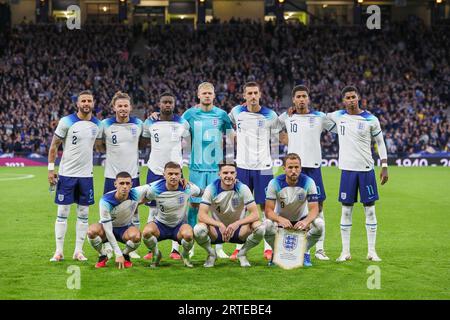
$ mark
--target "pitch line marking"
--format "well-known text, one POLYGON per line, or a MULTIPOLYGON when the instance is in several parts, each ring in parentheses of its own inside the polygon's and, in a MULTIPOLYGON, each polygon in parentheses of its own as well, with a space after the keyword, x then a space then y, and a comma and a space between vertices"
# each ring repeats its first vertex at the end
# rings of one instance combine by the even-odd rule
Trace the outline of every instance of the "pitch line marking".
POLYGON ((35 175, 31 174, 13 174, 7 173, 5 174, 0 174, 0 181, 6 181, 17 180, 21 180, 30 179, 35 177, 35 175), (10 175, 15 175, 18 177, 3 177, 6 176, 12 176, 10 175))

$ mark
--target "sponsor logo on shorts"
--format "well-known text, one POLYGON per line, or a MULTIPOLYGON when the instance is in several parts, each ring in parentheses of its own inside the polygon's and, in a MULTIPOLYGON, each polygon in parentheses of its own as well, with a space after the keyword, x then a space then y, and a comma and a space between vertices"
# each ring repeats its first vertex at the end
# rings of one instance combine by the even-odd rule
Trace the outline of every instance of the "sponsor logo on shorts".
POLYGON ((298 237, 297 235, 287 234, 289 235, 285 235, 283 239, 283 247, 288 251, 292 251, 296 249, 298 244, 298 237))
POLYGON ((58 194, 58 200, 62 202, 63 200, 64 202, 64 194, 58 194))
POLYGON ((344 200, 346 199, 347 194, 345 192, 341 192, 341 199, 344 200))

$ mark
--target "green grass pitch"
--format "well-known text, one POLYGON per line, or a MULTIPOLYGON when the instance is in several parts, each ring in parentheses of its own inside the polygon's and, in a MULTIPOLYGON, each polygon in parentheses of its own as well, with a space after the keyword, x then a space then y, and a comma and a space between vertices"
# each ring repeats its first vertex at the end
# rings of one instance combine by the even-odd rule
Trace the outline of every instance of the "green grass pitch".
MULTIPOLYGON (((151 269, 145 260, 135 260, 133 269, 117 270, 111 260, 107 269, 95 270, 94 265, 97 255, 86 241, 84 249, 89 261, 77 262, 71 260, 74 247, 76 213, 73 206, 69 218, 65 246, 65 262, 50 264, 49 259, 54 251, 54 223, 56 216, 56 206, 53 202, 53 196, 48 191, 46 167, 29 167, 25 168, 0 168, 0 188, 1 192, 0 219, 1 232, 0 249, 0 299, 282 299, 450 299, 450 219, 450 169, 445 167, 409 168, 390 167, 390 181, 384 186, 378 186, 381 200, 377 202, 376 210, 378 222, 377 250, 383 262, 373 263, 366 260, 367 244, 363 209, 360 203, 355 206, 351 241, 352 261, 345 263, 334 262, 341 250, 340 228, 340 206, 337 200, 339 181, 339 170, 335 168, 322 168, 328 198, 325 203, 326 233, 325 248, 332 261, 324 262, 312 258, 313 267, 287 271, 276 267, 268 268, 262 256, 263 244, 248 253, 252 268, 240 268, 238 263, 219 259, 215 268, 205 269, 202 265, 206 256, 202 248, 196 246, 193 269, 184 268, 181 262, 168 259, 170 241, 165 241, 160 244, 163 254, 162 265, 157 269, 151 269), (70 266, 79 266, 81 289, 69 289, 66 282, 71 278, 70 266), (369 289, 367 284, 373 274, 369 266, 379 266, 380 289, 369 289), (16 180, 32 173, 33 178, 16 180)), ((98 166, 95 170, 95 205, 91 207, 89 221, 93 223, 99 221, 98 203, 103 187, 103 168, 98 166)), ((146 221, 148 213, 147 207, 140 206, 141 221, 146 221)), ((138 250, 141 256, 145 255, 146 247, 142 244, 138 250)), ((226 244, 224 249, 230 254, 234 245, 226 244)), ((144 169, 140 180, 145 182, 146 169, 144 169)))

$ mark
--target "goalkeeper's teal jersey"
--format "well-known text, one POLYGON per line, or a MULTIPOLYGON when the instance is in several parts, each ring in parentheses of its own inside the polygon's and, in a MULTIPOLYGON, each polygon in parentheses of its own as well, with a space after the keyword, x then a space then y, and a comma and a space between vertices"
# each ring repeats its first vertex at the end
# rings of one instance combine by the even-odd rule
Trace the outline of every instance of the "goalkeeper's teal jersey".
POLYGON ((210 111, 206 112, 199 107, 192 107, 183 114, 183 118, 189 123, 192 142, 191 157, 189 167, 191 170, 204 171, 218 171, 219 169, 218 165, 223 159, 223 135, 227 133, 227 130, 232 130, 232 125, 227 113, 223 110, 214 106, 210 111))

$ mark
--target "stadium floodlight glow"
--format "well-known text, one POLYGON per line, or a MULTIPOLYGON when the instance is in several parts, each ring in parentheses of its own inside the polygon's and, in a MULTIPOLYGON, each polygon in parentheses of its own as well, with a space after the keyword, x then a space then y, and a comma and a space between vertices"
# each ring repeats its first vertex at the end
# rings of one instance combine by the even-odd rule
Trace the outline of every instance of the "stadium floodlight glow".
POLYGON ((438 4, 441 4, 442 2, 442 0, 436 0, 437 5, 438 4))
POLYGON ((285 0, 279 0, 277 1, 281 4, 285 2, 285 0))
POLYGON ((363 3, 364 0, 358 0, 358 3, 361 3, 359 4, 363 3))
POLYGON ((102 9, 105 13, 108 9, 106 6, 103 6, 102 9))
POLYGON ((200 3, 204 3, 206 1, 204 0, 199 0, 200 3))
POLYGON ((323 8, 327 8, 328 6, 328 4, 323 4, 323 8))

